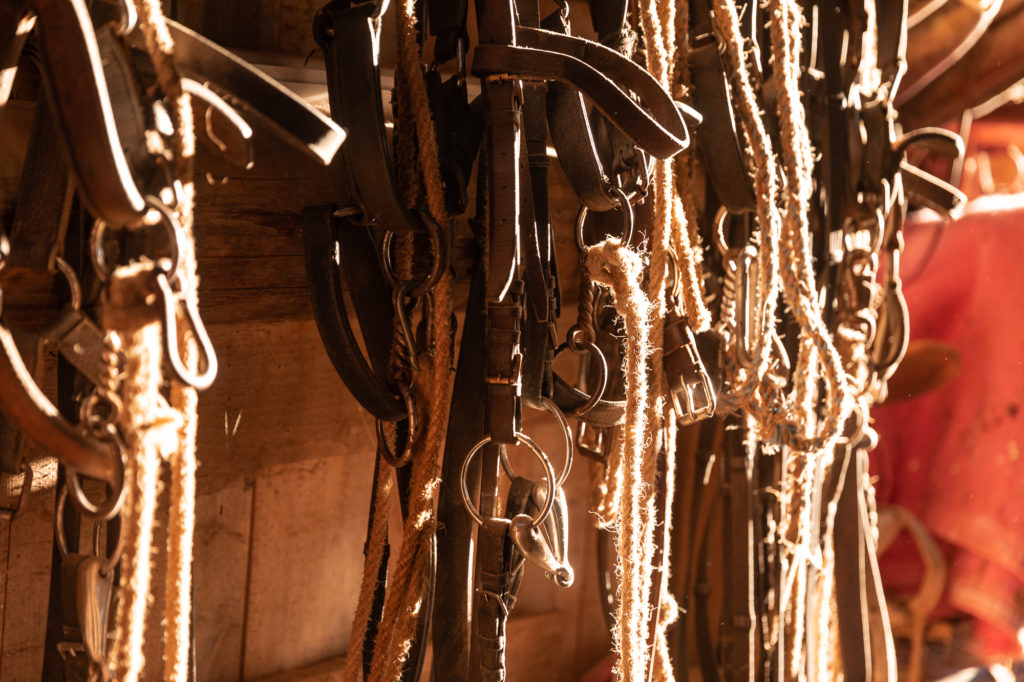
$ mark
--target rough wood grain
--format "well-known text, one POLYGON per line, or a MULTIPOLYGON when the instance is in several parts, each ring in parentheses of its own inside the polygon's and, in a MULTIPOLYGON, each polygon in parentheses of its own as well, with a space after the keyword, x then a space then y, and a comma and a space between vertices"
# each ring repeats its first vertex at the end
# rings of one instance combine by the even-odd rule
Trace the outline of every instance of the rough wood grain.
POLYGON ((312 321, 249 323, 211 328, 211 335, 221 363, 217 382, 200 397, 198 448, 200 463, 197 482, 202 493, 215 490, 242 476, 252 476, 272 466, 328 457, 368 461, 369 443, 373 442, 373 421, 352 398, 332 368, 312 321))
POLYGON ((300 463, 268 467, 255 478, 250 573, 244 649, 244 678, 255 678, 321 661, 343 654, 347 646, 351 617, 357 600, 362 563, 362 550, 372 471, 371 457, 332 456, 330 444, 320 450, 321 457, 300 463))
MULTIPOLYGON (((40 679, 42 672, 47 610, 49 601, 50 574, 54 543, 53 536, 57 461, 35 444, 21 439, 22 456, 33 468, 32 492, 17 517, 12 520, 0 519, 0 682, 40 679)), ((37 367, 37 355, 26 354, 26 363, 42 389, 52 395, 55 388, 55 358, 47 355, 37 367)))
POLYGON ((247 593, 252 502, 252 481, 246 477, 238 477, 217 491, 198 496, 194 553, 194 618, 196 637, 197 679, 214 682, 240 679, 242 671, 242 655, 245 621, 245 602, 247 593))

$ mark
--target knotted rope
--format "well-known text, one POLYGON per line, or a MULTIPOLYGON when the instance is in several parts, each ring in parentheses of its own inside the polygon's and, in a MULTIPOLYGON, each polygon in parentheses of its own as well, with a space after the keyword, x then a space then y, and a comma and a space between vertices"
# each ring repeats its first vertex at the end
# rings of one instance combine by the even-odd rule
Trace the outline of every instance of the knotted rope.
MULTIPOLYGON (((146 605, 149 594, 149 556, 156 505, 156 482, 160 465, 145 429, 156 429, 151 420, 172 421, 178 429, 173 442, 167 434, 160 435, 162 457, 169 461, 171 476, 167 555, 166 601, 164 609, 164 679, 185 680, 188 676, 191 619, 192 551, 194 531, 197 411, 198 397, 195 389, 173 380, 169 406, 159 397, 161 348, 159 323, 153 324, 147 315, 136 330, 130 322, 125 328, 124 349, 127 371, 123 389, 132 400, 126 400, 126 429, 134 432, 135 449, 130 451, 128 469, 133 472, 124 521, 133 540, 122 581, 125 602, 124 617, 118 617, 117 645, 113 651, 120 679, 134 679, 141 669, 146 605)), ((161 92, 169 102, 174 129, 170 150, 178 191, 171 202, 184 237, 179 254, 178 282, 188 305, 194 309, 198 306, 198 282, 193 233, 193 175, 195 136, 190 96, 183 91, 174 63, 174 46, 158 0, 136 0, 140 25, 161 92)), ((130 281, 143 282, 141 272, 125 271, 112 280, 106 315, 111 319, 129 320, 117 304, 129 300, 112 289, 130 281)), ((194 371, 198 365, 198 346, 187 324, 178 324, 178 344, 186 367, 194 371)), ((157 290, 149 274, 150 295, 157 290)))

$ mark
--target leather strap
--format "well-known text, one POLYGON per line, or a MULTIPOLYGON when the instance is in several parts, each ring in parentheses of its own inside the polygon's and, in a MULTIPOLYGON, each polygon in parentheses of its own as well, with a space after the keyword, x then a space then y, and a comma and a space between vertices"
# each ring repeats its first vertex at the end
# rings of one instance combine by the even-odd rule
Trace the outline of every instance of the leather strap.
POLYGON ((344 227, 336 235, 334 227, 334 206, 306 208, 303 214, 303 242, 310 297, 318 329, 325 348, 338 374, 361 405, 377 418, 386 421, 396 421, 406 418, 406 409, 400 398, 392 394, 382 377, 391 343, 390 324, 385 327, 392 305, 372 240, 365 228, 344 227), (355 301, 367 348, 377 373, 366 363, 349 321, 336 254, 344 254, 344 261, 353 276, 349 289, 355 301), (345 248, 336 251, 339 240, 344 240, 345 248))
POLYGON ((516 515, 526 512, 534 483, 521 477, 514 477, 511 483, 506 502, 504 519, 487 519, 481 527, 478 536, 479 545, 477 574, 479 583, 477 594, 475 626, 480 653, 480 679, 484 682, 503 682, 506 676, 505 651, 506 640, 505 633, 508 616, 514 607, 522 577, 525 560, 508 536, 509 520, 516 515))
POLYGON ((695 107, 703 114, 703 119, 696 131, 700 151, 710 182, 720 202, 733 214, 750 212, 755 209, 756 201, 747 167, 743 136, 736 124, 726 69, 714 35, 711 31, 711 9, 707 0, 695 0, 692 4, 693 9, 692 42, 689 53, 689 63, 693 84, 692 93, 695 107))
POLYGON ((310 105, 303 99, 234 54, 172 19, 166 19, 168 28, 174 41, 175 66, 181 74, 202 82, 209 82, 230 93, 232 102, 248 113, 257 114, 275 133, 279 138, 326 166, 332 161, 346 139, 345 130, 310 105))
MULTIPOLYGON (((473 74, 483 77, 498 75, 526 80, 557 81, 567 83, 588 97, 602 113, 634 143, 658 158, 671 158, 689 145, 689 133, 682 113, 683 105, 677 104, 646 70, 614 50, 588 40, 535 28, 517 27, 515 43, 504 45, 480 45, 475 51, 473 74), (631 92, 638 96, 643 106, 630 97, 631 92)), ((699 121, 700 115, 690 110, 691 116, 699 121)))
POLYGON ((853 448, 848 442, 837 447, 836 466, 840 469, 837 507, 835 521, 835 582, 840 650, 844 675, 852 679, 872 680, 871 638, 865 582, 865 538, 861 527, 857 498, 859 494, 858 469, 853 448))
POLYGON ((393 158, 386 136, 386 122, 383 112, 379 67, 379 38, 373 16, 378 9, 374 3, 352 4, 346 0, 332 0, 315 15, 313 31, 315 40, 324 54, 330 105, 333 118, 353 132, 341 150, 348 187, 342 198, 365 211, 367 217, 386 229, 396 233, 423 232, 427 229, 418 215, 406 208, 394 177, 393 158))
MULTIPOLYGON (((485 370, 485 351, 480 341, 484 334, 484 271, 482 259, 477 256, 471 280, 454 385, 443 459, 437 512, 438 518, 437 535, 438 563, 445 568, 437 573, 433 631, 432 637, 435 677, 438 682, 466 682, 470 679, 471 613, 474 580, 472 570, 474 522, 464 508, 460 488, 461 467, 466 453, 484 434, 485 391, 481 378, 485 370)), ((472 489, 479 487, 480 466, 475 459, 467 478, 467 485, 472 489)))
POLYGON ((745 441, 742 418, 726 417, 723 441, 723 493, 726 499, 723 509, 723 527, 726 534, 724 548, 727 582, 723 612, 724 623, 721 632, 722 659, 725 680, 753 680, 755 672, 754 659, 753 548, 751 529, 753 491, 752 478, 753 453, 749 452, 745 441))

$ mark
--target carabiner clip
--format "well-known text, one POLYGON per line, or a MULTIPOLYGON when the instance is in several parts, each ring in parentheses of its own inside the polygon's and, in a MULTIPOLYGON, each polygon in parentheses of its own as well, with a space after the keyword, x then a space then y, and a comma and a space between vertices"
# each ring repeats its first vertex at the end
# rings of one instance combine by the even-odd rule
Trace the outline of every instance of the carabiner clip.
POLYGON ((176 378, 183 383, 198 390, 204 390, 212 385, 218 370, 218 361, 213 347, 194 300, 175 293, 170 284, 167 273, 161 271, 156 274, 156 281, 163 299, 164 318, 163 323, 163 343, 165 356, 176 378), (205 360, 205 369, 201 372, 190 370, 181 357, 177 335, 177 315, 179 302, 184 302, 185 317, 198 344, 200 352, 200 360, 205 360))

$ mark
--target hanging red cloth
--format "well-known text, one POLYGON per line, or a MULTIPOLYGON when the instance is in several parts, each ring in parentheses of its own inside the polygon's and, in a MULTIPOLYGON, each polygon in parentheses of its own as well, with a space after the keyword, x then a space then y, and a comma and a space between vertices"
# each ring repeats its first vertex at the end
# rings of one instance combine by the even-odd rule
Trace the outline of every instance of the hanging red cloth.
MULTIPOLYGON (((941 544, 949 565, 947 587, 936 615, 967 614, 975 618, 975 653, 986 659, 1022 656, 1018 634, 1024 626, 1024 450, 1024 195, 988 197, 970 203, 962 219, 948 225, 924 271, 904 286, 910 312, 910 339, 936 339, 954 346, 960 354, 960 370, 950 382, 918 397, 879 406, 872 412, 881 443, 871 457, 878 502, 899 504, 918 516, 941 544)), ((912 544, 905 536, 880 558, 886 591, 911 592, 920 580, 922 565, 912 544)), ((906 247, 901 269, 905 276, 918 270, 939 223, 910 222, 906 230, 906 247)))

